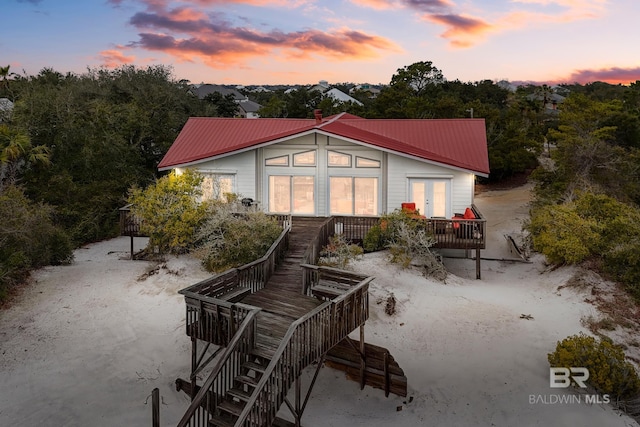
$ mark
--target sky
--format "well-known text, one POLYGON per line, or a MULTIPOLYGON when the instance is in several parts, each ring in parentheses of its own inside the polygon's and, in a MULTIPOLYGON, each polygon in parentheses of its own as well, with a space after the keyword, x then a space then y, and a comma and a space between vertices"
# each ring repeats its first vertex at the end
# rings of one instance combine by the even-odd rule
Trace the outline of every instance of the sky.
POLYGON ((388 84, 396 70, 420 61, 429 61, 442 72, 446 79, 467 82, 486 80, 541 84, 605 82, 626 84, 640 80, 640 1, 633 0, 221 0, 0 0, 0 66, 10 65, 12 73, 34 75, 46 67, 61 72, 84 73, 88 68, 117 67, 127 64, 143 67, 160 64, 172 66, 174 78, 199 83, 257 85, 282 84, 311 84, 319 81, 388 84))

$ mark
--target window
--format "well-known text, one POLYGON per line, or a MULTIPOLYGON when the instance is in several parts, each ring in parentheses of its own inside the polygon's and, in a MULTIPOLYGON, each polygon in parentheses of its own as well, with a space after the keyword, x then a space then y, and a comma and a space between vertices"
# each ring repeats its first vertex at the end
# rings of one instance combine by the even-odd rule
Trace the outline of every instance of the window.
POLYGON ((341 153, 333 151, 328 151, 328 166, 333 167, 351 167, 351 155, 341 153))
POLYGON ((216 200, 227 201, 227 194, 234 193, 234 175, 226 174, 221 174, 203 173, 203 180, 201 185, 202 195, 202 200, 216 200))
POLYGON ((378 178, 372 177, 330 177, 330 213, 333 215, 377 215, 378 211, 378 178))
POLYGON ((380 161, 361 157, 356 156, 356 167, 359 168, 380 168, 380 161))
POLYGON ((316 150, 311 150, 313 151, 309 151, 293 154, 293 166, 316 166, 316 150))
POLYGON ((285 156, 281 156, 277 157, 269 158, 265 160, 265 165, 268 166, 288 166, 289 164, 289 157, 290 156, 286 155, 285 156))
POLYGON ((269 212, 276 213, 311 214, 315 213, 315 188, 313 176, 281 176, 271 175, 269 178, 269 212))

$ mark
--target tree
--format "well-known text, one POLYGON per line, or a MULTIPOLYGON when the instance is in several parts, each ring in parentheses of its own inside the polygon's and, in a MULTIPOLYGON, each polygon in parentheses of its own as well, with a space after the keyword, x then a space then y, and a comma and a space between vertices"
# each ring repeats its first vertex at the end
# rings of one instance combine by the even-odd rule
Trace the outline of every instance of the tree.
POLYGON ((18 182, 21 171, 33 165, 39 164, 46 165, 50 165, 49 154, 49 150, 44 146, 39 146, 33 147, 29 138, 26 134, 11 128, 7 125, 0 125, 0 194, 7 185, 14 185, 18 182))
POLYGON ((189 93, 187 83, 173 81, 170 68, 162 66, 139 68, 127 66, 112 70, 101 69, 91 70, 82 75, 64 74, 45 68, 38 75, 13 81, 17 98, 11 123, 27 134, 34 146, 43 146, 48 150, 51 166, 47 168, 30 168, 25 170, 23 181, 26 192, 33 200, 55 206, 58 222, 71 233, 75 242, 82 243, 112 236, 117 233, 117 208, 125 204, 128 188, 135 184, 143 186, 153 181, 157 174, 157 165, 175 139, 179 131, 190 116, 201 116, 207 114, 207 105, 189 93))
POLYGON ((204 101, 211 104, 216 108, 216 117, 235 117, 238 113, 238 105, 235 100, 234 96, 231 94, 223 95, 218 92, 213 92, 204 96, 204 101))
POLYGON ((149 237, 148 249, 152 251, 156 249, 161 253, 183 253, 192 248, 195 242, 196 231, 203 220, 205 216, 207 205, 198 201, 202 194, 200 188, 203 176, 189 169, 179 176, 175 171, 159 179, 145 189, 133 188, 130 193, 129 201, 132 205, 131 213, 142 219, 141 232, 149 237))

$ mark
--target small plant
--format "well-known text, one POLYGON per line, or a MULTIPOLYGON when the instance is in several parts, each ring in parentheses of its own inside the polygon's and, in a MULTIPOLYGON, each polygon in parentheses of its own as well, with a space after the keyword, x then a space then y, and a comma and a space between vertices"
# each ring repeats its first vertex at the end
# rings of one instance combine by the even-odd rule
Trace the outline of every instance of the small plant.
POLYGON ((640 389, 640 379, 633 365, 627 361, 622 348, 612 343, 610 339, 604 338, 600 340, 582 333, 568 337, 557 343, 556 350, 548 355, 548 360, 551 366, 568 368, 575 367, 583 367, 588 369, 589 373, 588 383, 598 392, 604 394, 609 394, 615 398, 624 398, 635 397, 640 389))
POLYGON ((322 250, 320 259, 318 263, 320 265, 330 266, 345 269, 351 261, 356 259, 362 255, 364 251, 360 246, 354 244, 350 244, 346 239, 343 234, 336 234, 330 237, 329 242, 322 250))

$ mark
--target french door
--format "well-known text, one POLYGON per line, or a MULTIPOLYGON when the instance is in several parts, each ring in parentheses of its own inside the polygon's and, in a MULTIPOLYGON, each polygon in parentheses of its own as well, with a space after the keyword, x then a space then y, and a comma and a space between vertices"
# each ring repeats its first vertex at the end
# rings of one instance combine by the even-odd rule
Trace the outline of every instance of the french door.
POLYGON ((415 203, 417 208, 422 215, 429 217, 438 217, 449 218, 452 216, 450 204, 451 196, 451 179, 409 179, 409 187, 411 202, 415 203))

